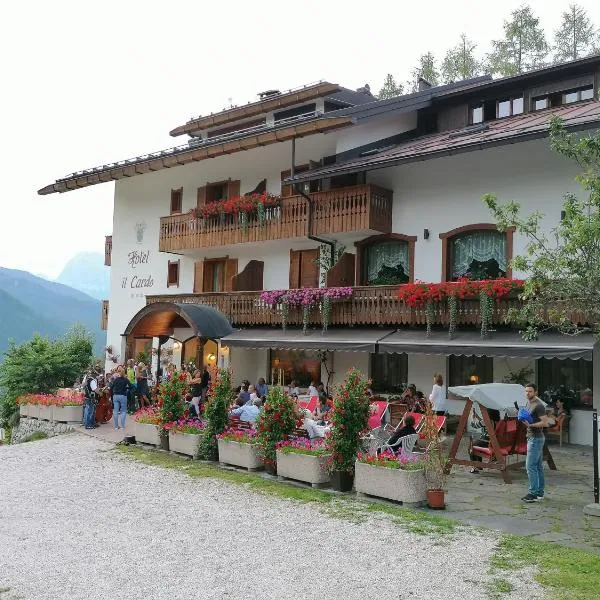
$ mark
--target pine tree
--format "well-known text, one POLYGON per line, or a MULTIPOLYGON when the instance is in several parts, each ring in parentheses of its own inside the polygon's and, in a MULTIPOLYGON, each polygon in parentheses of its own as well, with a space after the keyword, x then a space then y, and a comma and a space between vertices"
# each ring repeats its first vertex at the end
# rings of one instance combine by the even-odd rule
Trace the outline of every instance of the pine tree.
POLYGON ((482 71, 482 65, 477 59, 474 51, 477 45, 467 38, 466 34, 462 33, 458 44, 454 47, 448 50, 442 64, 441 68, 443 81, 446 83, 463 80, 479 75, 482 71))
POLYGON ((435 61, 434 53, 428 52, 428 53, 421 55, 419 59, 419 65, 412 70, 410 86, 412 92, 415 92, 419 91, 419 78, 423 78, 433 86, 439 85, 440 76, 435 61))
POLYGON ((588 16, 586 10, 578 4, 571 4, 567 11, 563 12, 561 26, 555 33, 554 38, 554 63, 560 63, 577 59, 588 55, 594 52, 595 45, 598 41, 598 36, 591 21, 588 16))
POLYGON ((503 76, 510 76, 515 75, 544 66, 544 62, 547 56, 549 48, 543 30, 539 24, 539 20, 528 5, 523 5, 522 7, 512 12, 510 21, 504 21, 505 38, 501 40, 492 41, 492 51, 488 57, 491 72, 503 76))
POLYGON ((381 100, 391 98, 402 95, 403 91, 403 85, 399 83, 394 79, 393 75, 388 73, 384 81, 384 83, 377 96, 381 100))

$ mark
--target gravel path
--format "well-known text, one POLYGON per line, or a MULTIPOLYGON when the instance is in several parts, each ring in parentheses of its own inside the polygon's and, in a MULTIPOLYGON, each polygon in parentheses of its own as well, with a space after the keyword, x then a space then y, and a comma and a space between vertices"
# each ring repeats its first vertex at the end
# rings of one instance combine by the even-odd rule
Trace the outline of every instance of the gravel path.
MULTIPOLYGON (((495 541, 491 535, 467 532, 439 538, 411 534, 382 517, 358 524, 326 516, 313 506, 261 495, 234 484, 212 480, 195 480, 177 472, 144 465, 111 451, 111 445, 76 433, 37 442, 0 448, 0 600, 51 600, 132 600, 216 598, 247 599, 371 599, 485 599, 488 559, 495 541)), ((514 597, 534 597, 531 590, 515 590, 514 597)))

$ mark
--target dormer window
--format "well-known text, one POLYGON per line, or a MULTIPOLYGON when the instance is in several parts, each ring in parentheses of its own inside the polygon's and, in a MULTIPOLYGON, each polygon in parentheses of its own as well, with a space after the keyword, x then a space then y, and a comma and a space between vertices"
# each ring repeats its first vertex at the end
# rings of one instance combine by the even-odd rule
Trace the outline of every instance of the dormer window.
POLYGON ((593 86, 588 86, 586 87, 568 91, 564 93, 562 98, 563 104, 568 104, 586 100, 591 100, 594 96, 593 90, 593 86))
POLYGON ((545 109, 549 107, 549 99, 546 95, 545 97, 541 97, 535 98, 532 101, 533 106, 533 110, 536 111, 545 109))
POLYGON ((484 122, 484 109, 483 104, 479 104, 471 107, 471 124, 478 124, 484 122))
POLYGON ((497 105, 497 109, 496 118, 504 118, 524 113, 523 112, 523 97, 518 97, 498 101, 497 105))

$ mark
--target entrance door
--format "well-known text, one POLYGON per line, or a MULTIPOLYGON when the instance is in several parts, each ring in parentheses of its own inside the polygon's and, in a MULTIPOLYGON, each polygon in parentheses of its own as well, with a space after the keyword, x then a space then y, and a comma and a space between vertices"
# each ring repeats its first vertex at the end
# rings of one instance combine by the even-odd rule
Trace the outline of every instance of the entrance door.
POLYGON ((319 287, 319 249, 312 249, 308 250, 290 250, 289 289, 295 289, 308 287, 313 288, 319 287))

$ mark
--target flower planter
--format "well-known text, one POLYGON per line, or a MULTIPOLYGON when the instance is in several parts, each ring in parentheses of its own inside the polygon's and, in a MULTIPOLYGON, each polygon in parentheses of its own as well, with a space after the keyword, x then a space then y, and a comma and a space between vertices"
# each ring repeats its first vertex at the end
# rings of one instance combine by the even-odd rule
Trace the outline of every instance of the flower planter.
POLYGON ((28 407, 28 414, 29 418, 34 418, 38 419, 39 417, 39 412, 40 406, 36 404, 29 404, 28 407))
POLYGON ((327 461, 328 455, 316 455, 297 453, 293 452, 285 453, 278 450, 276 453, 277 461, 277 472, 278 476, 305 482, 310 484, 315 487, 329 482, 330 478, 327 468, 327 461))
POLYGON ((357 461, 355 467, 355 486, 356 492, 400 502, 411 505, 420 505, 424 503, 427 497, 427 489, 424 469, 413 471, 374 466, 357 461))
POLYGON ((445 509, 445 491, 442 489, 438 489, 434 490, 427 490, 426 495, 429 508, 439 510, 445 509))
POLYGON ((158 446, 161 444, 160 434, 155 424, 140 423, 134 422, 134 434, 137 442, 158 446))
POLYGON ((51 421, 52 419, 52 413, 53 407, 51 406, 45 406, 41 405, 39 408, 39 414, 38 419, 51 421))
POLYGON ((197 455, 198 448, 201 436, 197 434, 182 433, 176 432, 169 432, 169 447, 171 451, 187 455, 193 457, 197 455))
POLYGON ((332 488, 337 491, 344 492, 348 492, 352 491, 354 480, 354 476, 351 472, 343 471, 331 471, 330 478, 332 488))
POLYGON ((219 439, 218 442, 219 462, 226 464, 238 466, 251 470, 257 470, 263 468, 263 464, 258 457, 256 444, 249 444, 219 439))
POLYGON ((20 417, 28 417, 29 415, 29 404, 20 404, 19 407, 19 411, 20 417))
POLYGON ((52 412, 52 420, 60 422, 73 423, 81 423, 83 419, 83 405, 76 405, 74 406, 54 406, 52 412))

